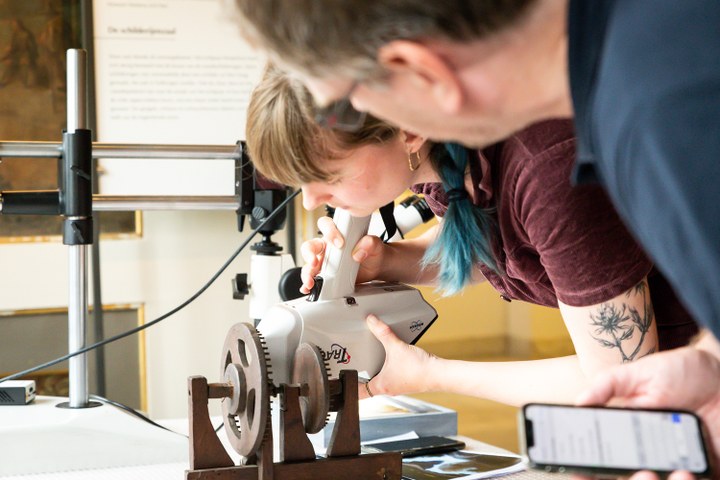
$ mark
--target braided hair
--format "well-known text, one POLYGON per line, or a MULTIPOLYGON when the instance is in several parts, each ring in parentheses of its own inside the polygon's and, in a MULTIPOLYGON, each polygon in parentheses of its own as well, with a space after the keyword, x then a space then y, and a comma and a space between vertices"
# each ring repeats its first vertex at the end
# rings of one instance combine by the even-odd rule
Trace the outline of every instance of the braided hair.
POLYGON ((496 227, 492 214, 495 209, 479 208, 474 205, 465 188, 465 173, 471 151, 461 145, 452 143, 434 145, 430 153, 430 158, 436 171, 438 171, 449 200, 447 211, 443 219, 440 232, 435 242, 427 249, 422 262, 423 267, 436 263, 440 265, 439 288, 445 296, 456 294, 471 282, 473 269, 477 262, 481 262, 498 273, 499 269, 492 253, 492 240, 496 227))

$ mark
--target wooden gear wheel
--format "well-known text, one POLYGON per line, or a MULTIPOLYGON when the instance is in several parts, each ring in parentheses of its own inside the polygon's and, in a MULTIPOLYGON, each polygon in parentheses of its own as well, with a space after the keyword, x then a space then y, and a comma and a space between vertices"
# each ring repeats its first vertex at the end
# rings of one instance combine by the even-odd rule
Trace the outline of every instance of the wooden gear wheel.
POLYGON ((307 385, 306 395, 300 396, 300 407, 304 426, 307 433, 317 433, 326 425, 330 408, 329 370, 318 347, 309 343, 302 343, 295 352, 292 375, 292 384, 307 385))
POLYGON ((262 338, 258 331, 249 323, 238 323, 231 328, 227 334, 223 349, 221 378, 233 386, 233 395, 222 400, 223 423, 231 445, 240 455, 247 457, 256 453, 261 445, 266 433, 266 429, 271 428, 269 423, 272 382, 269 375, 269 357, 262 338))

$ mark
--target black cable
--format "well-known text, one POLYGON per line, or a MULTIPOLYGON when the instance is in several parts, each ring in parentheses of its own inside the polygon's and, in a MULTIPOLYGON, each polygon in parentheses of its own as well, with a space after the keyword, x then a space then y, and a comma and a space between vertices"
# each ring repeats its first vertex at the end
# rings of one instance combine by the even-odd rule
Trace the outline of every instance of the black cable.
POLYGON ((10 380, 16 379, 57 364, 76 356, 87 352, 134 334, 150 327, 162 321, 180 311, 195 300, 208 289, 236 258, 262 228, 280 212, 285 208, 287 204, 299 194, 301 190, 297 190, 291 194, 254 229, 247 238, 205 285, 183 303, 161 316, 155 319, 150 322, 104 340, 95 343, 78 350, 42 364, 0 379, 0 383, 10 380))
MULTIPOLYGON (((96 400, 102 403, 105 403, 116 407, 154 426, 178 435, 188 438, 188 435, 177 432, 163 425, 156 422, 141 412, 129 406, 113 400, 111 400, 99 395, 92 394, 88 397, 92 400, 96 400)), ((220 423, 214 430, 216 434, 224 427, 224 423, 220 423)))
POLYGON ((188 438, 188 436, 179 432, 177 432, 154 421, 140 412, 129 406, 123 404, 119 402, 108 399, 99 395, 91 394, 89 397, 90 399, 99 401, 116 407, 154 426, 178 435, 188 438))

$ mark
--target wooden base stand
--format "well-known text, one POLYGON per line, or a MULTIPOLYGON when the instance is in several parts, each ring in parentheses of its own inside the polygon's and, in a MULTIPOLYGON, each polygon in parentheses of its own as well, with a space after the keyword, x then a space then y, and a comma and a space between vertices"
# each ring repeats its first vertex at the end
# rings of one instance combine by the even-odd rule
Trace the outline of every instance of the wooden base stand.
POLYGON ((262 442, 256 454, 246 458, 246 465, 235 465, 217 436, 212 426, 207 408, 209 398, 224 398, 232 395, 232 386, 225 384, 208 384, 206 378, 197 376, 189 378, 190 469, 186 471, 186 480, 314 480, 340 477, 344 480, 401 480, 402 462, 400 453, 360 454, 360 437, 358 403, 358 380, 356 371, 342 371, 338 380, 331 380, 331 391, 339 392, 333 401, 337 415, 326 458, 316 458, 312 445, 305 432, 300 406, 300 399, 304 387, 300 385, 280 385, 276 392, 280 399, 280 463, 273 463, 272 422, 268 421, 262 442))

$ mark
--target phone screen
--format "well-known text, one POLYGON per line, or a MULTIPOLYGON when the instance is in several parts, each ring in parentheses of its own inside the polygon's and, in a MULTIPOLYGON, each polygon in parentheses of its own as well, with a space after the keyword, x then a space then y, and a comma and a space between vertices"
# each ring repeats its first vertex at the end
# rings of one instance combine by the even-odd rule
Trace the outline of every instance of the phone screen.
POLYGON ((661 472, 681 469, 696 473, 705 473, 708 469, 699 421, 693 414, 680 412, 542 405, 527 405, 524 410, 528 458, 535 464, 628 470, 648 469, 661 472))

